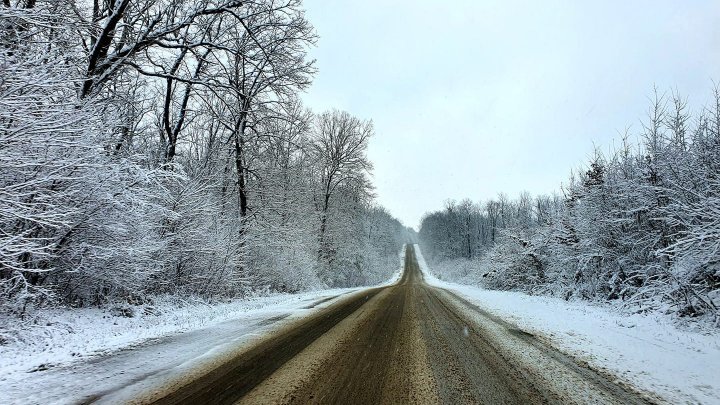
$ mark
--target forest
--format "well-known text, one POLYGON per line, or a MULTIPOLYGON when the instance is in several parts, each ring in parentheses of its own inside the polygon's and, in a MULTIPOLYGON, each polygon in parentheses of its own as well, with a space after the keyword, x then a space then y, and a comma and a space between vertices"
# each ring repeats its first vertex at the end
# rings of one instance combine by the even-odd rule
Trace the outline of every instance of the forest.
POLYGON ((0 313, 26 320, 34 312, 57 305, 68 308, 102 306, 118 301, 133 304, 151 302, 154 296, 198 297, 207 300, 243 297, 256 294, 372 284, 386 279, 397 269, 397 255, 409 232, 383 208, 373 202, 372 167, 366 152, 374 133, 373 122, 339 110, 312 112, 301 103, 300 94, 311 84, 317 68, 307 54, 318 38, 299 0, 99 1, 4 0, 0 8, 0 313))
MULTIPOLYGON (((221 299, 275 292, 294 292, 317 288, 370 285, 387 279, 396 269, 398 251, 414 234, 374 201, 371 164, 366 152, 374 134, 373 122, 339 110, 312 112, 300 100, 318 71, 308 52, 319 39, 299 0, 202 0, 197 2, 108 0, 102 2, 3 0, 0 15, 0 312, 23 318, 37 310, 53 306, 90 307, 116 302, 144 303, 159 295, 221 299)), ((418 235, 425 255, 444 278, 488 287, 604 302, 612 301, 634 312, 657 310, 720 323, 720 88, 703 111, 691 112, 680 93, 656 94, 641 132, 625 134, 619 147, 606 152, 598 149, 586 167, 573 173, 558 194, 512 198, 502 194, 485 202, 449 201, 444 209, 425 215, 418 235)))
POLYGON ((586 167, 573 173, 557 194, 534 196, 524 192, 513 200, 503 193, 485 202, 447 201, 446 208, 424 215, 419 233, 420 243, 428 259, 444 279, 502 290, 514 290, 535 294, 616 304, 631 312, 659 311, 720 326, 720 131, 720 89, 715 86, 713 101, 696 114, 689 111, 687 99, 674 92, 665 95, 656 91, 640 134, 625 133, 618 147, 605 152, 596 150, 586 167))
POLYGON ((0 0, 0 404, 91 403, 337 403, 341 404, 466 403, 720 403, 720 83, 706 83, 720 74, 720 1, 611 2, 464 1, 184 0, 0 0), (639 121, 614 138, 605 135, 639 117, 639 121))

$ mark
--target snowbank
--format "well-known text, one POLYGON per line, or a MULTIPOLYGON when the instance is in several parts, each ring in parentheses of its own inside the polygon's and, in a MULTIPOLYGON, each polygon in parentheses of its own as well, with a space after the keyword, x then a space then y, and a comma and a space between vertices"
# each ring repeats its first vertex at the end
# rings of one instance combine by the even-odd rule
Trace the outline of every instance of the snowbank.
POLYGON ((670 320, 658 315, 622 315, 610 308, 599 307, 580 302, 568 302, 552 297, 531 296, 518 292, 493 291, 441 281, 433 275, 416 244, 416 255, 425 279, 429 284, 452 291, 494 314, 514 323, 522 329, 542 337, 559 349, 589 364, 596 369, 606 371, 643 390, 654 392, 672 403, 695 403, 720 404, 720 335, 713 331, 698 331, 679 330, 670 320))

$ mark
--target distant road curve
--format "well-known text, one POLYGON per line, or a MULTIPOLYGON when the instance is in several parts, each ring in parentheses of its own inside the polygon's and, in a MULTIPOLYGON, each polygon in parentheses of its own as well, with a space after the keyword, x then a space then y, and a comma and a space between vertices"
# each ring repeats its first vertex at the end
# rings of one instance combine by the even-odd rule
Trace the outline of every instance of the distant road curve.
POLYGON ((448 291, 430 286, 424 282, 415 257, 414 247, 407 246, 405 270, 400 281, 392 286, 368 289, 343 298, 310 316, 290 323, 277 333, 260 341, 237 357, 203 376, 171 390, 157 390, 137 399, 137 403, 172 404, 291 403, 384 404, 415 403, 472 404, 523 404, 548 403, 643 404, 654 403, 649 396, 639 394, 550 347, 537 338, 487 313, 448 291))

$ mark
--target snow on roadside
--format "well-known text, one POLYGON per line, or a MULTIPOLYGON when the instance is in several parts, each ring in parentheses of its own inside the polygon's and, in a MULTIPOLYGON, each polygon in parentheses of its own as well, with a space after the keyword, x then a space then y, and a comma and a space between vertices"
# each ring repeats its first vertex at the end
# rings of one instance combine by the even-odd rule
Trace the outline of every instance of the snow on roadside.
POLYGON ((519 328, 545 338, 560 350, 588 363, 594 368, 614 375, 642 390, 656 393, 671 403, 691 403, 720 404, 720 335, 713 331, 703 332, 680 330, 670 320, 657 315, 630 315, 620 314, 611 308, 595 306, 580 302, 569 302, 552 297, 534 296, 516 292, 486 290, 481 288, 445 282, 434 276, 421 253, 419 247, 415 245, 416 256, 425 279, 429 284, 452 291, 489 312, 516 324, 519 328))
MULTIPOLYGON (((84 403, 89 396, 112 393, 106 401, 113 402, 131 398, 149 386, 157 386, 174 377, 191 372, 196 367, 213 362, 255 337, 269 333, 282 321, 305 316, 334 302, 338 297, 363 289, 359 287, 313 291, 300 294, 281 294, 213 305, 200 302, 186 303, 181 306, 176 302, 157 302, 152 312, 142 313, 142 307, 135 307, 138 313, 132 317, 115 316, 108 310, 92 308, 45 311, 38 320, 37 325, 14 334, 18 337, 0 345, 0 404, 53 403, 84 403)), ((398 281, 404 266, 404 246, 399 259, 400 265, 390 279, 381 285, 388 285, 398 281)))
POLYGON ((407 244, 403 244, 398 254, 399 266, 397 269, 387 281, 378 285, 379 286, 388 286, 397 283, 401 279, 405 266, 405 261, 406 257, 405 256, 407 244))
POLYGON ((355 288, 316 291, 303 294, 285 294, 211 306, 200 304, 189 305, 156 315, 145 314, 130 318, 112 316, 99 309, 69 310, 55 314, 62 319, 63 327, 55 331, 48 329, 44 337, 0 346, 0 403, 79 403, 89 395, 110 391, 136 382, 154 374, 167 374, 167 370, 177 368, 176 372, 185 372, 186 366, 177 367, 228 350, 227 346, 241 344, 244 337, 266 332, 273 323, 267 321, 295 315, 299 316, 332 303, 329 299, 355 291, 355 288))
POLYGON ((0 346, 1 371, 3 375, 0 381, 9 374, 53 367, 72 361, 76 361, 79 357, 92 357, 104 354, 152 339, 214 325, 253 311, 284 304, 303 302, 318 297, 335 294, 343 294, 346 290, 326 290, 297 295, 282 294, 210 305, 201 301, 181 303, 157 301, 152 312, 138 314, 132 317, 118 316, 113 309, 88 308, 78 309, 58 309, 48 310, 38 315, 35 325, 20 331, 18 340, 0 346))

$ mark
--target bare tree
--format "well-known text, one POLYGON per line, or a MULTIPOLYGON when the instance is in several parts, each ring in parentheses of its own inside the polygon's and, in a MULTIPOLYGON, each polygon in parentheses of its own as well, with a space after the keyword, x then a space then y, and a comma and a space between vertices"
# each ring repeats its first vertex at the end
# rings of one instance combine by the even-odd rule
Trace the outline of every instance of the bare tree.
POLYGON ((295 92, 306 87, 315 71, 312 61, 306 60, 307 47, 315 42, 316 36, 312 27, 304 17, 299 0, 292 0, 279 5, 270 0, 256 1, 248 6, 247 15, 239 24, 232 20, 226 21, 222 28, 227 36, 227 46, 223 53, 215 56, 218 75, 226 81, 223 91, 218 93, 218 105, 213 111, 228 133, 228 139, 233 149, 240 215, 244 217, 248 215, 248 183, 252 170, 251 164, 253 157, 249 152, 252 144, 263 135, 257 132, 257 124, 265 116, 280 115, 280 105, 289 101, 295 92))
POLYGON ((372 165, 367 158, 366 153, 369 140, 374 133, 372 122, 360 120, 346 112, 333 110, 318 115, 316 119, 314 137, 312 145, 319 171, 320 189, 319 197, 316 203, 320 216, 319 240, 320 244, 320 255, 327 255, 330 247, 326 235, 329 211, 332 198, 339 187, 353 185, 365 187, 367 183, 367 175, 372 169, 372 165))
POLYGON ((102 85, 113 79, 118 73, 129 67, 149 76, 174 77, 171 72, 156 71, 157 59, 162 59, 163 52, 155 52, 161 49, 165 51, 190 47, 203 47, 207 44, 201 40, 191 44, 183 43, 184 34, 197 28, 198 22, 204 18, 212 18, 218 15, 226 15, 239 23, 245 16, 245 0, 224 0, 216 3, 208 0, 189 3, 171 0, 167 1, 147 0, 135 3, 128 0, 111 0, 107 2, 94 1, 91 16, 82 16, 83 26, 87 27, 88 32, 83 44, 88 54, 85 78, 80 92, 81 96, 85 97, 101 89, 102 85))

